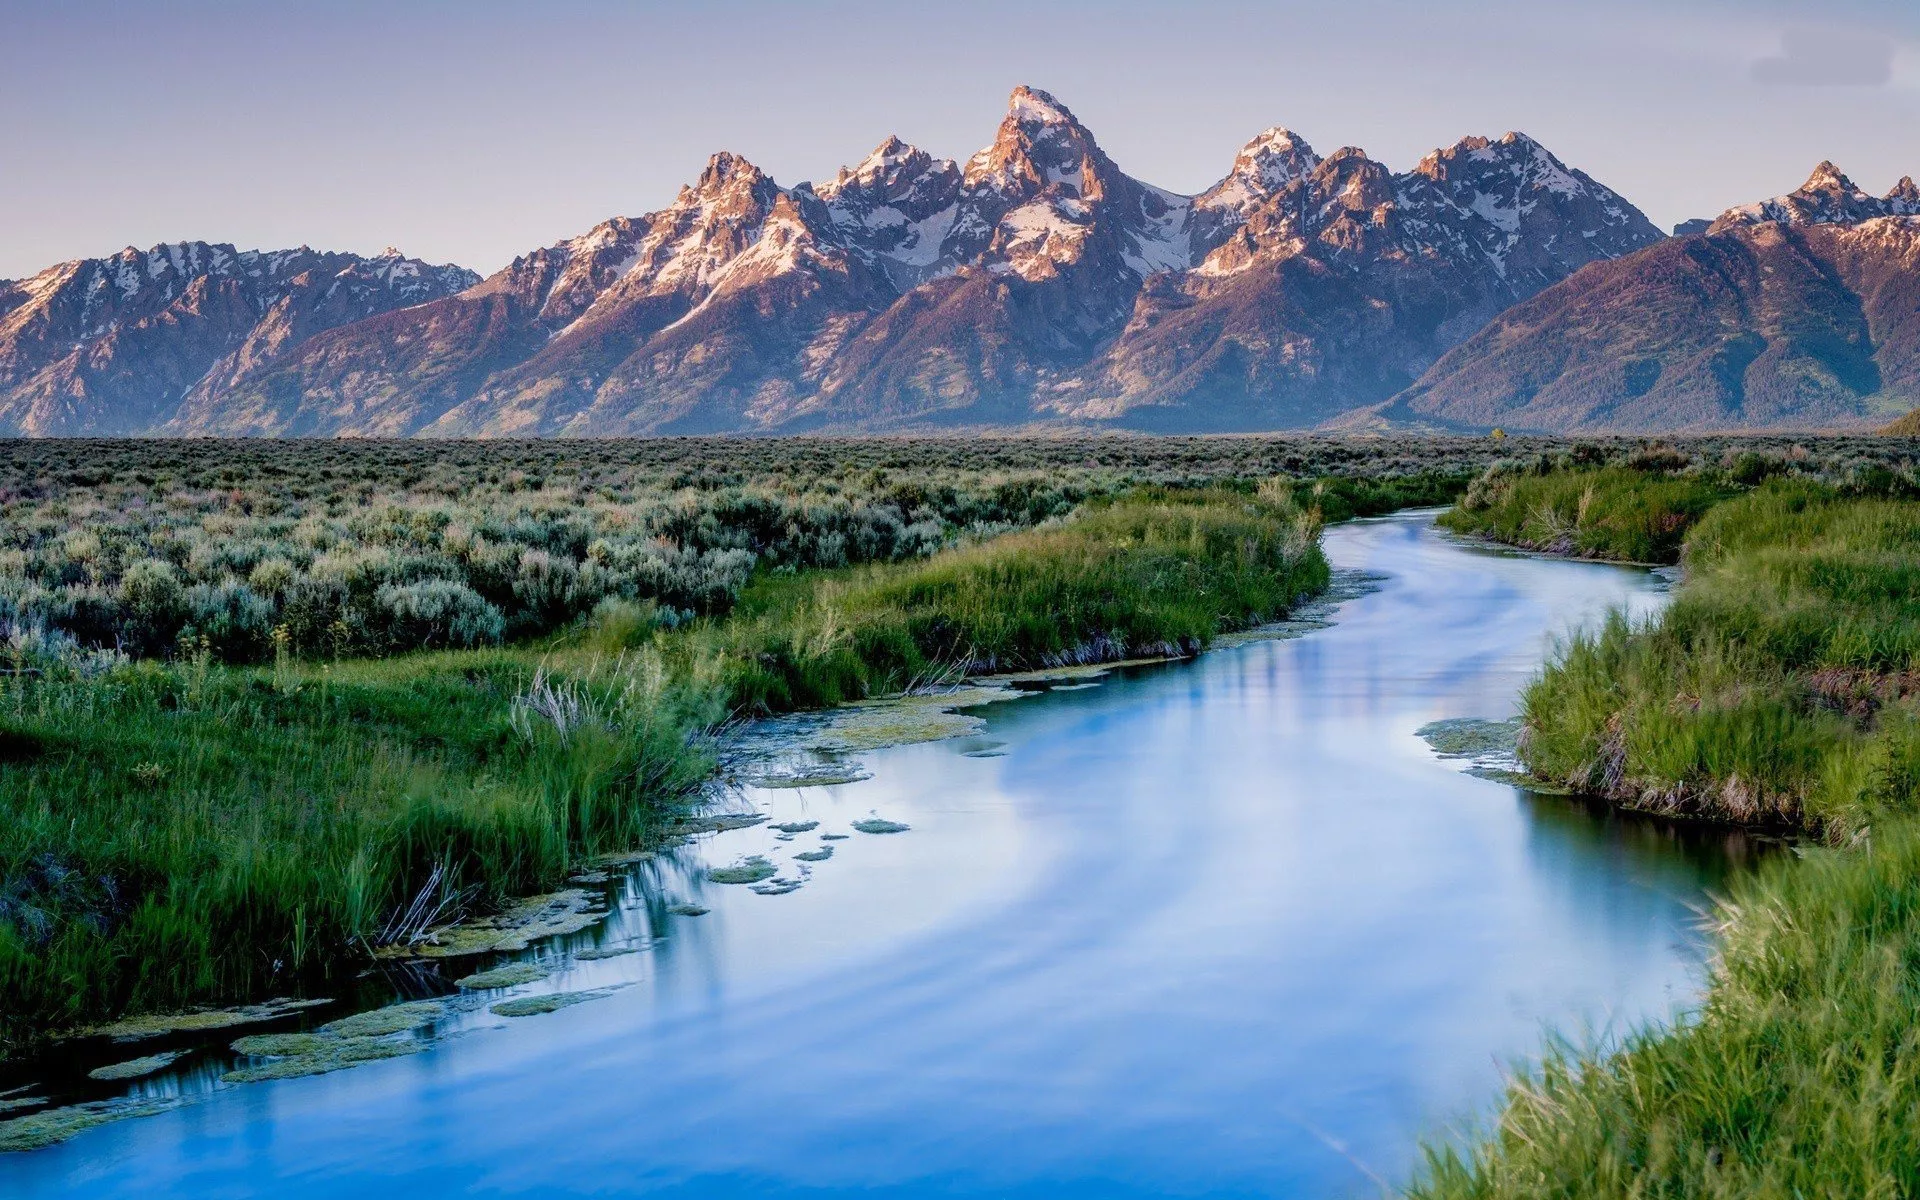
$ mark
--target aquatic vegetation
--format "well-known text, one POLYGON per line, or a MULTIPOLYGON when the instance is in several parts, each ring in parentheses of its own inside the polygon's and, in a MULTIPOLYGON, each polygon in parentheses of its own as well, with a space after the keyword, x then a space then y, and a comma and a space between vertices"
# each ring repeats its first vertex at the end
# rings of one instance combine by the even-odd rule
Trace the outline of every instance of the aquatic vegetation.
POLYGON ((327 999, 277 999, 225 1009, 145 1014, 86 1030, 87 1034, 106 1036, 118 1041, 133 1041, 181 1033, 203 1032, 272 1021, 312 1008, 325 1006, 334 1002, 327 999))
POLYGON ((278 1033, 251 1035, 237 1039, 230 1046, 236 1054, 251 1057, 295 1057, 323 1053, 331 1043, 331 1039, 316 1033, 278 1033))
POLYGON ((853 822, 851 827, 858 832, 870 834, 890 834, 908 831, 908 825, 875 816, 853 822))
POLYGON ((821 822, 815 820, 786 822, 775 824, 770 827, 784 834, 795 834, 809 832, 817 828, 821 822))
POLYGON ((448 1015, 449 1005, 442 1001, 413 1001, 388 1006, 359 1013, 320 1025, 318 1032, 324 1035, 346 1038, 383 1036, 416 1029, 442 1019, 448 1015))
POLYGON ((615 947, 596 947, 576 952, 573 956, 576 961, 598 961, 638 953, 639 947, 635 946, 617 946, 615 947))
POLYGON ((1425 740, 1440 757, 1472 758, 1490 755, 1515 753, 1521 729, 1520 720, 1493 721, 1475 718, 1453 718, 1431 722, 1416 730, 1416 735, 1425 740))
POLYGON ((165 1069, 186 1055, 188 1050, 163 1052, 97 1068, 88 1072, 88 1077, 98 1081, 120 1081, 143 1078, 165 1069))
POLYGON ((428 1048, 429 1042, 367 1038, 316 1038, 317 1045, 308 1051, 271 1059, 264 1063, 230 1070, 221 1076, 223 1083, 251 1083, 324 1074, 369 1063, 418 1053, 428 1048))
POLYGON ((90 1102, 57 1108, 0 1122, 0 1153, 36 1150, 68 1140, 87 1130, 119 1120, 156 1114, 178 1106, 182 1102, 174 1099, 141 1099, 90 1102))
POLYGON ((702 833, 723 832, 746 828, 765 822, 768 818, 765 813, 751 813, 710 812, 699 814, 682 816, 671 825, 672 832, 681 836, 702 833))
POLYGON ((757 894, 768 896, 786 895, 798 890, 804 885, 804 879, 776 877, 754 885, 749 890, 757 894))
POLYGON ((828 844, 816 849, 797 853, 793 856, 796 861, 805 862, 815 862, 826 861, 833 856, 834 848, 828 844))
POLYGON ((515 1018, 549 1013, 578 1004, 605 997, 621 989, 616 986, 577 992, 556 992, 498 1002, 490 1006, 490 1011, 497 1016, 515 1018))
POLYGON ((512 952, 524 950, 536 940, 579 932, 602 922, 609 913, 601 896, 577 888, 515 901, 499 914, 430 931, 419 940, 395 947, 393 953, 426 958, 461 957, 488 952, 512 952))
POLYGON ((0 1091, 0 1114, 43 1105, 49 1102, 47 1097, 32 1093, 37 1084, 27 1084, 0 1091))
POLYGON ((707 873, 708 882, 733 885, 756 884, 773 877, 778 869, 764 857, 755 855, 731 866, 710 868, 707 873))
POLYGON ((456 981, 458 987, 474 990, 496 989, 515 986, 545 978, 551 973, 549 968, 530 962, 514 962, 469 975, 456 981))

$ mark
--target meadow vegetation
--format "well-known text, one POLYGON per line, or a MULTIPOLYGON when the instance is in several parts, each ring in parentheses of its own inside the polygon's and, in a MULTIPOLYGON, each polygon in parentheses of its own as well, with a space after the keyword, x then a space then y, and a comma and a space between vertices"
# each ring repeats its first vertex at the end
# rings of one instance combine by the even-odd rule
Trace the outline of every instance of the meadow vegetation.
MULTIPOLYGON (((1622 458, 1640 442, 1571 443, 1546 439, 1233 437, 1161 439, 1113 436, 1044 438, 690 439, 468 443, 293 441, 43 441, 0 443, 0 634, 33 635, 145 658, 209 653, 221 662, 264 663, 287 651, 306 658, 339 658, 515 643, 570 627, 607 600, 648 603, 662 626, 727 611, 746 582, 760 574, 913 560, 948 545, 1058 518, 1084 501, 1144 486, 1245 488, 1281 476, 1327 521, 1449 501, 1491 465, 1578 453, 1622 458)), ((1698 458, 1725 456, 1738 444, 1834 470, 1884 468, 1911 449, 1890 439, 1846 438, 1811 441, 1706 439, 1680 444, 1698 458)))
MULTIPOLYGON (((1719 959, 1703 1007, 1673 1029, 1632 1033, 1613 1053, 1556 1046, 1539 1068, 1513 1084, 1488 1141, 1467 1150, 1435 1149, 1412 1195, 1439 1197, 1664 1197, 1912 1196, 1920 1191, 1920 506, 1908 474, 1863 472, 1823 482, 1799 471, 1769 471, 1753 482, 1700 480, 1726 495, 1693 517, 1680 557, 1686 577, 1667 611, 1642 625, 1617 619, 1568 643, 1524 696, 1526 765, 1537 774, 1612 798, 1617 804, 1769 826, 1812 840, 1738 884, 1719 912, 1719 959)), ((1633 491, 1629 474, 1569 474, 1526 486, 1536 498, 1633 491)), ((1608 501, 1613 512, 1658 511, 1676 494, 1666 471, 1642 472, 1644 495, 1608 501)))

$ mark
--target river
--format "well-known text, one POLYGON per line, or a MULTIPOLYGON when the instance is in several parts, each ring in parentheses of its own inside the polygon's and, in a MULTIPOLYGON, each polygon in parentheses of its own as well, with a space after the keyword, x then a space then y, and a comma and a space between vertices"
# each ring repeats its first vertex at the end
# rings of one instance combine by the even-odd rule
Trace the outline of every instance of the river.
POLYGON ((1373 1196, 1408 1177, 1423 1137, 1449 1137, 1493 1110, 1505 1068, 1536 1052, 1548 1030, 1591 1038, 1671 1015, 1698 996, 1706 953, 1699 908, 1756 850, 1736 834, 1621 817, 1466 774, 1414 734, 1435 718, 1504 718, 1557 635, 1616 606, 1644 613, 1662 604, 1661 580, 1644 570, 1509 555, 1455 544, 1420 513, 1329 528, 1325 546, 1336 567, 1379 575, 1377 590, 1341 604, 1329 626, 1290 640, 1263 640, 986 707, 979 735, 870 752, 863 782, 748 791, 746 799, 782 822, 817 820, 820 827, 783 837, 767 825, 715 834, 635 871, 608 926, 570 942, 640 950, 590 962, 535 948, 562 970, 522 991, 625 986, 589 1003, 509 1022, 479 1010, 421 1054, 318 1077, 209 1089, 214 1067, 145 1085, 208 1092, 194 1103, 0 1160, 0 1195, 118 1197, 652 1196, 663 1197, 1373 1196), (759 852, 799 879, 792 854, 830 848, 795 891, 772 896, 704 881, 704 869, 759 852), (909 826, 903 833, 852 832, 869 814, 909 826), (704 916, 669 915, 670 900, 710 907, 704 916))

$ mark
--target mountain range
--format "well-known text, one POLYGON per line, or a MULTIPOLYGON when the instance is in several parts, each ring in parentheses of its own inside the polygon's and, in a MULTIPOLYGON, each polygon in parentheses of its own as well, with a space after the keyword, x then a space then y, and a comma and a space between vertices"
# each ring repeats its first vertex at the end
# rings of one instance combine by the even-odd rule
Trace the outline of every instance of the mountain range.
POLYGON ((1920 320, 1914 317, 1920 195, 1908 181, 1884 199, 1867 196, 1826 165, 1798 192, 1735 210, 1684 236, 1665 237, 1631 203, 1522 134, 1464 138, 1397 173, 1351 146, 1323 156, 1290 130, 1270 128, 1246 143, 1218 183, 1196 195, 1175 194, 1126 175, 1065 106, 1042 90, 1016 88, 992 144, 960 163, 890 139, 828 180, 782 186, 744 158, 720 152, 668 207, 527 253, 489 277, 409 259, 182 244, 63 264, 0 288, 0 434, 513 436, 962 429, 1064 425, 1189 432, 1350 426, 1675 429, 1858 423, 1920 400, 1920 320))

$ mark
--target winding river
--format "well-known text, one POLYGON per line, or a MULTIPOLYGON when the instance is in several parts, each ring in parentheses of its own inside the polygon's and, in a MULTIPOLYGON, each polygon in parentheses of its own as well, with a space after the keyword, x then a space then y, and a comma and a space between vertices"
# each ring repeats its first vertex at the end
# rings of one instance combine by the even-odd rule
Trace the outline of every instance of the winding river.
POLYGON ((215 1088, 189 1070, 145 1086, 206 1091, 195 1103, 0 1160, 0 1194, 16 1198, 563 1196, 743 1197, 916 1196, 1073 1197, 1378 1195, 1410 1173, 1423 1137, 1450 1137, 1491 1111, 1505 1068, 1536 1051, 1548 1029, 1592 1038, 1671 1013, 1697 996, 1707 949, 1697 925, 1704 898, 1756 852, 1735 834, 1623 818, 1469 775, 1414 734, 1436 718, 1504 718, 1556 635, 1617 605, 1645 613, 1661 604, 1661 580, 1642 570, 1514 556, 1458 545, 1412 514, 1327 530, 1334 565, 1379 576, 1377 590, 1341 604, 1328 626, 1289 640, 1262 640, 988 706, 978 735, 870 752, 865 781, 747 792, 777 822, 821 822, 785 836, 768 825, 718 833, 635 870, 608 925, 543 953, 560 971, 514 993, 620 987, 589 1003, 509 1022, 477 1009, 423 1053, 319 1077, 215 1088), (795 853, 814 854, 798 890, 776 895, 705 882, 704 868, 763 853, 786 877, 802 878, 795 853), (866 835, 851 826, 872 814, 910 828, 866 835), (711 908, 705 915, 669 914, 670 901, 711 908), (638 952, 582 960, 588 946, 638 952))

